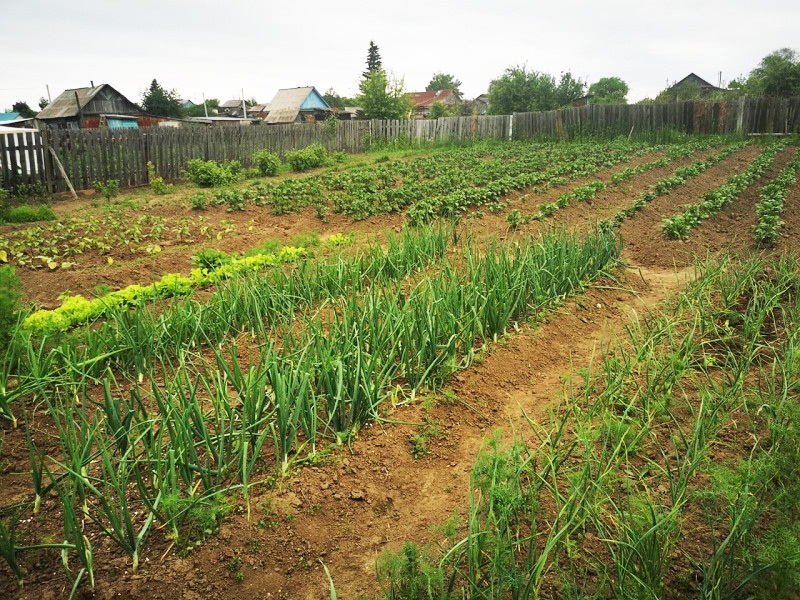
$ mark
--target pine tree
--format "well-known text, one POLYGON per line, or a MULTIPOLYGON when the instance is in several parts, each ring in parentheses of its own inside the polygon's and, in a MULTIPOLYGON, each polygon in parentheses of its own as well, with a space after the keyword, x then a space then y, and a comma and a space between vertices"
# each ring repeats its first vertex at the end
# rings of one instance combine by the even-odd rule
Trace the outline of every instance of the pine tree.
POLYGON ((156 79, 153 79, 148 90, 142 94, 142 107, 146 113, 157 116, 179 118, 183 116, 183 109, 181 103, 175 90, 166 90, 158 83, 156 79))
POLYGON ((382 68, 382 62, 378 46, 371 40, 368 51, 368 57, 366 62, 367 66, 367 70, 362 75, 364 79, 368 79, 372 72, 382 68))

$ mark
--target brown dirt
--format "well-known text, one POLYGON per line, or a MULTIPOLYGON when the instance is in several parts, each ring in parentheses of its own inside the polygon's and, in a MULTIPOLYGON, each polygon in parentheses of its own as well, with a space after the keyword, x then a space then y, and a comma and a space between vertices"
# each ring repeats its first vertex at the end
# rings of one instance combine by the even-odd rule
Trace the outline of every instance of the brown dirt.
MULTIPOLYGON (((627 267, 618 269, 613 280, 603 280, 550 314, 539 325, 523 324, 488 350, 475 365, 453 376, 446 391, 427 402, 416 402, 396 408, 390 416, 391 421, 420 424, 375 423, 363 428, 349 448, 333 448, 324 462, 297 470, 275 488, 255 488, 250 499, 254 510, 249 525, 239 504, 214 537, 182 559, 171 551, 163 531, 154 531, 147 543, 139 573, 132 574, 128 563, 107 539, 95 538, 97 598, 266 598, 309 599, 328 598, 328 583, 320 562, 330 568, 340 598, 372 597, 378 590, 374 574, 375 559, 384 549, 398 550, 407 539, 423 544, 440 542, 442 535, 433 529, 453 514, 465 515, 469 474, 477 452, 497 428, 521 430, 523 412, 534 421, 540 420, 561 400, 571 372, 589 364, 632 316, 642 315, 684 284, 691 255, 719 250, 735 243, 740 250, 752 244, 748 235, 758 186, 693 232, 687 243, 668 241, 661 236, 660 220, 719 184, 746 165, 759 149, 747 148, 646 207, 622 226, 627 267), (430 437, 427 455, 414 459, 411 436, 421 432, 423 423, 438 425, 439 434, 430 437), (239 556, 244 580, 237 582, 227 564, 239 556)), ((149 280, 161 273, 187 270, 191 249, 175 247, 146 262, 57 273, 22 272, 26 298, 48 304, 64 289, 89 292, 99 282, 116 287, 149 280)), ((236 215, 243 223, 256 218, 257 231, 244 233, 218 246, 227 251, 246 249, 268 238, 287 240, 296 234, 318 229, 322 236, 342 230, 374 234, 400 225, 402 217, 394 214, 354 224, 336 216, 325 226, 310 212, 278 218, 256 208, 251 215, 236 215)), ((559 225, 584 230, 633 202, 643 189, 682 163, 675 163, 606 190, 590 203, 574 203, 550 219, 521 229, 532 232, 559 225)), ((26 587, 18 591, 5 565, 0 563, 0 596, 20 598, 64 598, 65 581, 55 552, 25 554, 26 587)), ((2 460, 3 504, 25 495, 28 465, 22 433, 5 427, 2 460)), ((800 186, 795 186, 788 199, 784 246, 795 247, 800 225, 800 186)), ((581 182, 540 195, 515 194, 509 206, 531 209, 581 182)), ((51 497, 31 527, 56 532, 60 523, 51 497)), ((488 215, 474 224, 478 236, 506 230, 505 215, 488 215)), ((587 179, 606 179, 623 165, 587 179)), ((780 156, 775 168, 788 160, 788 152, 780 156)))

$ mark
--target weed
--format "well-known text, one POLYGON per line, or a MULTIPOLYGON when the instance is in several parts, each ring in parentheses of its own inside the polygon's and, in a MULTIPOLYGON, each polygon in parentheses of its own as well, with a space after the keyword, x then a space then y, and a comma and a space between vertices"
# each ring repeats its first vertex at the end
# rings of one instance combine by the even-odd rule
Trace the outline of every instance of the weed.
POLYGON ((148 162, 147 165, 149 184, 152 191, 157 195, 166 195, 172 193, 174 189, 174 185, 165 183, 164 178, 156 174, 156 167, 152 162, 148 162))

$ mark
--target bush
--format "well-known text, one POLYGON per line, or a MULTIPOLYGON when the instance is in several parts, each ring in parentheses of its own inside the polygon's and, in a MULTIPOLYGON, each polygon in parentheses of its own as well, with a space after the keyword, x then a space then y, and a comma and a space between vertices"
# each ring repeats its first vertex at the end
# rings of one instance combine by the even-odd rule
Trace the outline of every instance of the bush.
POLYGON ((21 205, 10 209, 0 210, 0 223, 6 222, 9 223, 23 223, 47 220, 55 220, 56 217, 51 208, 45 205, 34 206, 26 205, 21 205))
POLYGON ((147 166, 150 189, 157 195, 165 195, 171 193, 174 188, 174 184, 165 184, 163 177, 156 175, 155 165, 151 162, 147 162, 147 166))
POLYGON ((327 162, 328 156, 327 150, 321 144, 315 143, 301 150, 286 152, 286 160, 293 170, 297 172, 301 172, 324 165, 327 162))
POLYGON ((185 172, 186 177, 191 181, 201 187, 216 187, 230 184, 236 181, 241 170, 241 164, 237 161, 230 161, 220 164, 214 161, 205 161, 201 159, 193 159, 188 162, 185 172))
POLYGON ((42 183, 36 182, 38 183, 26 184, 24 183, 18 184, 12 195, 20 200, 35 199, 44 200, 46 197, 45 189, 42 183))
POLYGON ((17 321, 17 316, 19 309, 19 301, 21 296, 20 287, 20 281, 13 267, 9 266, 0 267, 0 344, 7 345, 11 337, 11 333, 17 321))
POLYGON ((95 181, 93 185, 96 191, 102 195, 107 201, 119 195, 120 187, 120 181, 113 179, 104 181, 95 181))
POLYGON ((253 159, 259 171, 262 176, 273 176, 277 173, 281 163, 280 157, 277 155, 267 150, 259 150, 254 153, 253 159))

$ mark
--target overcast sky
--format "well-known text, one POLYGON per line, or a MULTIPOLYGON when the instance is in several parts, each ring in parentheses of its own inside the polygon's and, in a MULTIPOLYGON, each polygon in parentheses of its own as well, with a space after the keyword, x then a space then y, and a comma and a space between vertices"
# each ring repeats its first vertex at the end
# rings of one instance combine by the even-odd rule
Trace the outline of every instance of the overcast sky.
POLYGON ((341 95, 356 95, 370 39, 378 44, 385 69, 404 80, 406 91, 423 91, 434 72, 450 73, 463 82, 462 90, 468 99, 487 91, 490 81, 500 76, 507 67, 519 65, 558 76, 564 70, 589 83, 606 76, 617 76, 629 83, 631 103, 653 95, 692 72, 716 85, 721 71, 723 83, 750 71, 768 53, 785 46, 800 50, 800 2, 796 0, 674 0, 656 3, 643 0, 570 1, 468 0, 372 2, 269 1, 84 0, 5 0, 0 11, 0 110, 8 109, 16 100, 25 100, 36 110, 39 97, 57 96, 65 89, 107 82, 136 103, 152 79, 199 103, 203 96, 225 100, 242 96, 268 103, 279 88, 313 85, 322 93, 332 87, 341 95))

